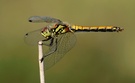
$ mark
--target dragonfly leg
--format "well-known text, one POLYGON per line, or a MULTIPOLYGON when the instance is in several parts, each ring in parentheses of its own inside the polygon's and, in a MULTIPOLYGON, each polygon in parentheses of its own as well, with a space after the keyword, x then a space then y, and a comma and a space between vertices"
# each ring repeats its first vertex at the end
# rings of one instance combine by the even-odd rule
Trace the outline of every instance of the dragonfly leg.
MULTIPOLYGON (((50 41, 50 43, 48 44, 43 43, 43 45, 50 46, 54 45, 53 44, 54 38, 51 38, 50 41)), ((46 40, 41 40, 44 42, 49 40, 44 39, 46 40)))
POLYGON ((53 44, 54 38, 52 38, 50 44, 48 45, 52 46, 53 44))
MULTIPOLYGON (((50 55, 56 51, 57 49, 57 42, 58 44, 57 40, 58 41, 57 37, 55 42, 56 46, 54 50, 45 55, 41 58, 41 62, 43 62, 44 58, 50 55)), ((50 44, 50 46, 53 44, 54 38, 52 38, 52 40, 50 44)))

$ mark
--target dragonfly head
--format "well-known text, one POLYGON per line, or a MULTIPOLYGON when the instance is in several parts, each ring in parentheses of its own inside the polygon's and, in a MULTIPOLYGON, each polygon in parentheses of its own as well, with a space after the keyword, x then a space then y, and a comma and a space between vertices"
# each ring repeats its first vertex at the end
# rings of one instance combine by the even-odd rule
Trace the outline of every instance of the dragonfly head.
POLYGON ((44 27, 41 31, 41 35, 45 38, 47 39, 50 38, 51 34, 48 28, 46 27, 44 27))

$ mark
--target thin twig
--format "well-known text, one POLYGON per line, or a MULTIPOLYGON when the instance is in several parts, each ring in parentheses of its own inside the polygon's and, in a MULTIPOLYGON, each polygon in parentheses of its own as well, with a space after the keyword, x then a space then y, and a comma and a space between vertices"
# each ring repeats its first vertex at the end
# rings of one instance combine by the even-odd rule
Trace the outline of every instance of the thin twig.
POLYGON ((44 68, 44 62, 45 61, 41 62, 41 58, 43 57, 43 50, 42 45, 42 41, 39 41, 38 44, 39 56, 39 65, 40 77, 40 83, 45 83, 45 79, 44 68))

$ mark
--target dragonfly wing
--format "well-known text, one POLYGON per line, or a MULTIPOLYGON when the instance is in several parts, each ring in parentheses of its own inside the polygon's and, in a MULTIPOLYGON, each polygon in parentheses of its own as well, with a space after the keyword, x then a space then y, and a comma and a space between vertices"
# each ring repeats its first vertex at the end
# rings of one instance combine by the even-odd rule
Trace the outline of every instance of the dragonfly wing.
POLYGON ((32 16, 28 19, 30 23, 31 22, 38 23, 40 22, 53 23, 61 23, 63 22, 58 19, 46 16, 32 16))
POLYGON ((56 43, 56 38, 54 38, 54 41, 52 47, 51 45, 48 51, 44 53, 44 56, 46 56, 46 54, 47 54, 55 50, 56 50, 55 52, 44 58, 45 64, 45 70, 49 69, 51 67, 56 63, 62 58, 63 58, 64 55, 74 46, 76 42, 76 38, 74 34, 70 32, 67 33, 59 35, 57 41, 58 39, 58 43, 56 45, 55 41, 56 43), (57 50, 56 49, 57 46, 57 50))
POLYGON ((37 45, 39 43, 37 42, 44 39, 44 38, 41 34, 41 30, 43 29, 37 29, 39 30, 32 31, 25 34, 24 39, 25 42, 30 45, 37 45))
MULTIPOLYGON (((26 33, 24 37, 25 44, 26 43, 29 45, 37 45, 39 41, 44 40, 45 40, 45 36, 44 38, 41 34, 41 30, 44 28, 42 28, 40 29, 26 33)), ((49 46, 51 42, 51 39, 47 41, 43 41, 43 44, 49 46)))

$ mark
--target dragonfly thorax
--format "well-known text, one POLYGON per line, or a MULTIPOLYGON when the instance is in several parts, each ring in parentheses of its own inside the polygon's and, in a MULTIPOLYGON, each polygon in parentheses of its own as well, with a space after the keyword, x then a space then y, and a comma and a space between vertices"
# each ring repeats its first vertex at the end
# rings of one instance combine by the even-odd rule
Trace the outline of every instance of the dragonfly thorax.
POLYGON ((72 32, 72 31, 68 25, 64 24, 55 24, 52 26, 53 25, 43 28, 41 32, 41 35, 47 39, 48 40, 49 39, 57 36, 68 32, 72 32))
POLYGON ((53 29, 53 33, 57 35, 62 34, 63 34, 70 31, 68 26, 64 24, 62 25, 63 24, 60 24, 56 25, 57 26, 53 29))

